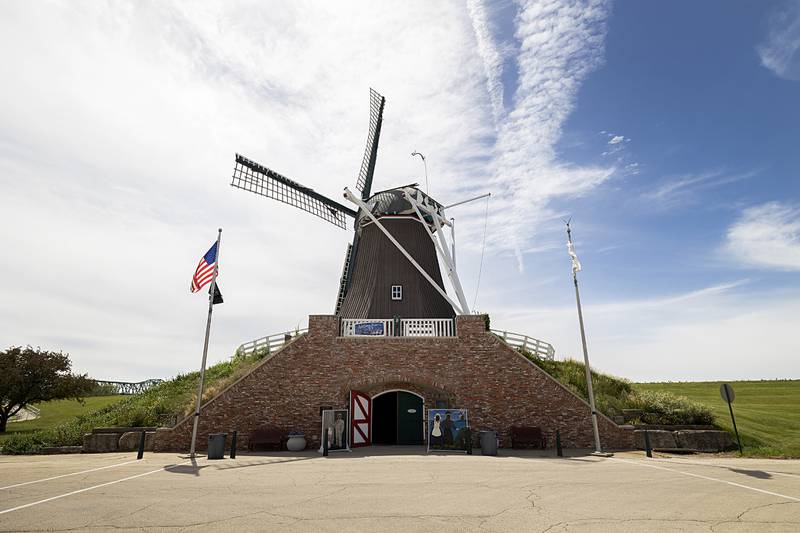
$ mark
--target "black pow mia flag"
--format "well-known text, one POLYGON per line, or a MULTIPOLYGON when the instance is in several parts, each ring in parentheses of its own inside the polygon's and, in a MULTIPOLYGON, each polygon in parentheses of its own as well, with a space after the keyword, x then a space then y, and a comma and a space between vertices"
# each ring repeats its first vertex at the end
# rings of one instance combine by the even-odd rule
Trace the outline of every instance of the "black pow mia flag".
POLYGON ((223 303, 223 298, 221 293, 218 287, 216 281, 210 285, 209 295, 213 289, 213 298, 212 305, 221 304, 223 303))

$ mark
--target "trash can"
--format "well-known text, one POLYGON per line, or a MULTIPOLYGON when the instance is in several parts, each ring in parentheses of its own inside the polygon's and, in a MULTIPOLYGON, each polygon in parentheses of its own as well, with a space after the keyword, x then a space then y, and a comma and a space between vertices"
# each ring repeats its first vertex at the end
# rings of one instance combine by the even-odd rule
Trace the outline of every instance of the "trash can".
POLYGON ((227 433, 217 433, 213 434, 209 434, 207 458, 210 460, 215 459, 223 459, 224 455, 227 433))
POLYGON ((497 432, 493 430, 480 431, 479 437, 482 455, 497 456, 497 432))

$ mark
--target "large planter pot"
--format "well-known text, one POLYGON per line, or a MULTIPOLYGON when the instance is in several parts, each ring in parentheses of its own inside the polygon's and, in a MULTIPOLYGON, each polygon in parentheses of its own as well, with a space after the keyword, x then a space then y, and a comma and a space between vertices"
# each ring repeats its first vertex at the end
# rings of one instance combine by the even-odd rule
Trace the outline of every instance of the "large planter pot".
POLYGON ((293 452, 305 450, 307 443, 304 435, 293 435, 288 438, 286 445, 288 450, 293 452))

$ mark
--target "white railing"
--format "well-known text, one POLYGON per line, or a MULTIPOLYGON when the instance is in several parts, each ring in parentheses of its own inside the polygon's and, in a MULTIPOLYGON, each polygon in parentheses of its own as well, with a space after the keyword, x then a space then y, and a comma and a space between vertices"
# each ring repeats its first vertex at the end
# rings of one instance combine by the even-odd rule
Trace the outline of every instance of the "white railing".
POLYGON ((392 337, 396 336, 407 337, 455 337, 455 319, 401 319, 398 332, 393 319, 341 319, 341 336, 361 336, 366 337, 373 336, 392 337))
POLYGON ((236 351, 236 355, 241 356, 251 355, 251 354, 262 351, 268 354, 275 351, 283 346, 287 342, 295 337, 307 332, 307 328, 284 332, 262 337, 240 345, 236 351))
POLYGON ((390 319, 341 319, 341 336, 394 336, 394 320, 390 319))
POLYGON ((506 331, 492 329, 491 332, 503 339, 504 342, 515 348, 519 348, 533 354, 538 357, 550 360, 553 360, 555 356, 555 349, 551 344, 523 334, 519 334, 506 331))
POLYGON ((455 336, 454 319, 401 319, 401 335, 410 337, 421 336, 446 337, 451 337, 455 336))

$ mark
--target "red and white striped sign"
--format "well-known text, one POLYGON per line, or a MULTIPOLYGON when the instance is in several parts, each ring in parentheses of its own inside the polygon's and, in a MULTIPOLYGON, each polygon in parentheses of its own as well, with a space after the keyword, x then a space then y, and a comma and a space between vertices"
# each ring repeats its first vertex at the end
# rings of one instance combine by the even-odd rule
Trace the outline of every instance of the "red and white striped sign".
POLYGON ((361 447, 371 445, 371 398, 367 395, 358 391, 350 391, 350 397, 351 419, 351 447, 361 447))

